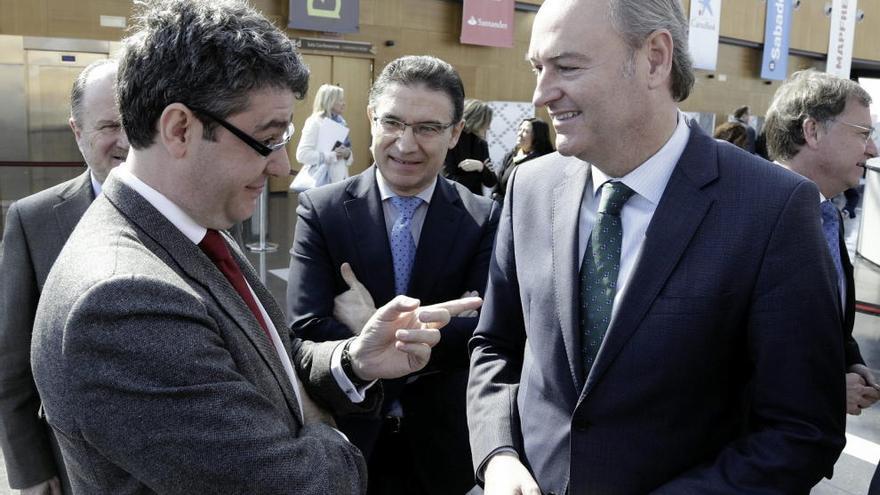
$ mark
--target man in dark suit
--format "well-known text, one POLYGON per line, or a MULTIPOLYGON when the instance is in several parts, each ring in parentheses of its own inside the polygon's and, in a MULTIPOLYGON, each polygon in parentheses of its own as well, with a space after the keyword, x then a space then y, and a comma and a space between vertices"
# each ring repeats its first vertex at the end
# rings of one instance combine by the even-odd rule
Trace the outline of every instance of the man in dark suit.
POLYGON ((114 60, 104 59, 91 64, 79 74, 72 88, 70 125, 88 170, 71 180, 17 201, 9 208, 0 256, 0 355, 0 438, 10 486, 27 494, 70 493, 61 456, 48 426, 38 415, 40 401, 31 373, 30 348, 33 324, 40 293, 50 269, 74 227, 100 190, 110 170, 124 160, 128 151, 128 144, 114 99, 114 87, 117 65, 114 60))
POLYGON ((678 0, 545 0, 535 19, 528 56, 537 76, 534 104, 547 107, 557 133, 557 152, 518 167, 509 183, 493 255, 483 312, 473 339, 468 398, 468 415, 474 463, 488 493, 625 494, 664 493, 805 493, 831 469, 844 444, 844 383, 840 318, 834 299, 833 268, 817 221, 817 189, 811 182, 690 127, 676 105, 687 96, 694 81, 687 49, 687 23, 678 0))
POLYGON ((381 399, 381 386, 369 386, 372 380, 410 373, 424 366, 449 314, 479 305, 478 299, 429 308, 408 297, 397 297, 371 317, 356 339, 318 344, 300 340, 285 330, 282 312, 229 236, 218 232, 251 215, 268 176, 287 175, 289 163, 285 148, 293 132, 291 121, 294 99, 306 91, 308 73, 289 38, 242 0, 163 0, 140 6, 138 31, 125 41, 116 85, 122 120, 132 147, 125 164, 112 171, 101 193, 75 228, 46 282, 35 322, 32 350, 33 372, 47 422, 55 431, 75 493, 361 493, 366 489, 365 464, 358 450, 335 430, 327 409, 338 413, 371 411, 381 399))
MULTIPOLYGON (((429 304, 457 297, 466 292, 483 292, 499 213, 491 200, 471 194, 466 187, 438 176, 448 149, 454 146, 462 130, 463 86, 457 73, 449 64, 433 57, 403 57, 388 64, 372 87, 367 112, 372 122, 372 150, 376 165, 344 182, 311 190, 301 195, 291 259, 288 293, 289 316, 296 333, 317 341, 345 338, 357 333, 376 304, 384 304, 400 293, 429 304)), ((369 457, 371 493, 432 493, 441 494, 464 493, 475 485, 470 463, 465 408, 465 390, 467 378, 467 343, 478 320, 475 315, 452 318, 423 373, 387 384, 385 402, 380 418, 340 420, 340 427, 369 457)))
POLYGON ((811 70, 796 72, 778 89, 768 112, 765 127, 770 156, 787 168, 811 180, 818 186, 823 233, 834 263, 838 290, 834 299, 841 302, 841 315, 843 320, 847 394, 846 410, 850 414, 857 415, 880 399, 880 385, 862 357, 857 343, 852 335, 855 315, 855 292, 853 270, 844 240, 843 222, 839 211, 831 199, 848 189, 858 186, 867 159, 878 156, 869 108, 871 96, 856 82, 811 70))

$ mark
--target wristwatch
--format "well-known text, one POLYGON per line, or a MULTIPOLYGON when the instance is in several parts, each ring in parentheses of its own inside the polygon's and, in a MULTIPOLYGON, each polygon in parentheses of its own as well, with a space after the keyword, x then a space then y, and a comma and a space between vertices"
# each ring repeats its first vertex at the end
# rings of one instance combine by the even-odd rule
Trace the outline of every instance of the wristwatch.
POLYGON ((369 385, 371 381, 360 378, 354 372, 349 351, 349 347, 352 341, 350 340, 344 344, 341 356, 341 364, 342 370, 356 388, 361 388, 369 385))

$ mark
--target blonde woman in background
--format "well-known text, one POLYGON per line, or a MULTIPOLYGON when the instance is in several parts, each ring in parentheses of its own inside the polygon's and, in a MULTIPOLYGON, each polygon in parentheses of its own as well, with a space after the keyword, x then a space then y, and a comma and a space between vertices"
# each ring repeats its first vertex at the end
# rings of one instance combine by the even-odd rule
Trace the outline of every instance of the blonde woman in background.
MULTIPOLYGON (((322 122, 324 118, 329 118, 343 125, 347 126, 342 114, 345 108, 344 92, 341 87, 324 83, 319 88, 314 100, 312 115, 307 118, 304 124, 301 138, 296 151, 296 160, 304 165, 299 174, 307 173, 314 181, 314 185, 310 184, 302 189, 316 187, 340 181, 348 177, 348 169, 353 161, 349 137, 332 151, 318 151, 317 146, 322 122)), ((297 180, 292 187, 296 186, 297 180)))

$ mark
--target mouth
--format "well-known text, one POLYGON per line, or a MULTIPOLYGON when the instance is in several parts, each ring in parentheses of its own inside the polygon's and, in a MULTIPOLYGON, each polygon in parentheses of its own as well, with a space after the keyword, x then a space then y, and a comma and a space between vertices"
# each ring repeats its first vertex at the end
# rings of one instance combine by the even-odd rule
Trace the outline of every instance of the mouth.
POLYGON ((582 112, 578 111, 568 111, 564 112, 550 112, 551 117, 555 123, 559 123, 567 121, 575 118, 581 115, 582 112))
POLYGON ((412 167, 417 166, 422 162, 419 161, 406 160, 392 156, 388 156, 389 160, 394 163, 400 166, 408 167, 412 167))

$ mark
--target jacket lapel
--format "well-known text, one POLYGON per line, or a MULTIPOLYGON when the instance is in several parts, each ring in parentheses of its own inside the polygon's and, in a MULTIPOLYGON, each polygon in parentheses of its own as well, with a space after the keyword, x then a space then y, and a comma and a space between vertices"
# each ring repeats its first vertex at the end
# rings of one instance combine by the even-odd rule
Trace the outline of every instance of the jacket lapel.
POLYGON ((419 238, 419 241, 411 273, 408 293, 414 297, 426 297, 433 292, 434 287, 441 277, 436 276, 436 267, 443 265, 455 243, 460 224, 465 212, 455 188, 444 179, 438 177, 437 184, 431 199, 419 238))
MULTIPOLYGON (((239 327, 256 349, 274 376, 297 420, 301 418, 296 398, 276 351, 253 314, 240 296, 216 266, 198 247, 147 201, 136 192, 112 176, 104 184, 103 193, 114 206, 158 245, 177 264, 177 268, 206 289, 216 301, 218 305, 239 327)), ((251 267, 234 245, 233 241, 227 236, 226 241, 249 283, 263 304, 281 335, 286 326, 277 324, 284 321, 271 311, 274 304, 267 304, 266 300, 271 300, 251 267)))
POLYGON ((355 178, 346 190, 350 197, 344 202, 344 206, 355 244, 358 261, 356 273, 358 278, 368 289, 378 306, 393 298, 395 294, 393 272, 393 262, 384 219, 384 212, 378 187, 375 177, 376 167, 372 167, 355 178))
POLYGON ((629 284, 630 288, 618 302, 620 306, 608 330, 600 352, 587 380, 584 395, 588 393, 606 371, 636 330, 682 256, 713 202, 712 198, 702 191, 703 187, 717 178, 717 144, 697 127, 691 127, 689 141, 667 185, 647 230, 640 256, 629 284))
POLYGON ((85 173, 81 174, 78 178, 62 191, 58 195, 60 201, 54 205, 53 209, 59 230, 66 239, 74 229, 86 210, 94 199, 94 192, 91 186, 91 181, 88 169, 85 173))
POLYGON ((554 291, 559 315, 561 329, 573 382, 578 393, 583 387, 583 365, 581 357, 581 340, 578 311, 579 289, 579 253, 578 244, 579 214, 582 200, 586 186, 589 168, 587 164, 578 160, 571 160, 564 170, 561 182, 555 188, 552 195, 552 246, 554 291))

